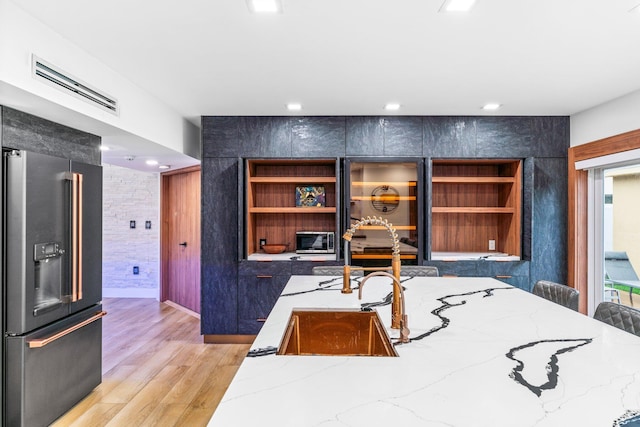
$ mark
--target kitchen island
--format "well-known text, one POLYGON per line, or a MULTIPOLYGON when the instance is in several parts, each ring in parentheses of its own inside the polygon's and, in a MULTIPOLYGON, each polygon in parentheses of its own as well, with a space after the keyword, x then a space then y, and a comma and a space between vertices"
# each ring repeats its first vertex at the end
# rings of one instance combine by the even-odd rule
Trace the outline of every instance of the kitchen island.
MULTIPOLYGON (((366 282, 361 302, 357 293, 341 294, 342 277, 292 276, 254 343, 250 353, 258 357, 246 357, 209 423, 210 427, 245 425, 276 426, 404 426, 617 426, 636 419, 640 422, 640 338, 496 280, 488 278, 402 278, 411 342, 395 346, 399 357, 336 356, 294 356, 273 354, 272 348, 279 346, 293 308, 360 308, 363 303, 377 310, 393 341, 399 332, 390 328, 390 307, 386 302, 391 289, 390 279, 375 276, 366 282)), ((352 288, 360 283, 353 279, 352 288)))

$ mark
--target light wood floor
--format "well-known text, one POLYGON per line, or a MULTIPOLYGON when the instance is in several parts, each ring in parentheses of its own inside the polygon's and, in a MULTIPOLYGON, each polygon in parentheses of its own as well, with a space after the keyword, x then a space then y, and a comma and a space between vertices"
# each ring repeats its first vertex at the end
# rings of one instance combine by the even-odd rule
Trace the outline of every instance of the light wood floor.
POLYGON ((152 299, 128 299, 105 299, 102 306, 109 313, 103 320, 103 382, 87 397, 54 423, 54 427, 73 426, 187 426, 191 427, 206 426, 214 411, 250 347, 243 344, 203 344, 198 319, 182 311, 152 299))

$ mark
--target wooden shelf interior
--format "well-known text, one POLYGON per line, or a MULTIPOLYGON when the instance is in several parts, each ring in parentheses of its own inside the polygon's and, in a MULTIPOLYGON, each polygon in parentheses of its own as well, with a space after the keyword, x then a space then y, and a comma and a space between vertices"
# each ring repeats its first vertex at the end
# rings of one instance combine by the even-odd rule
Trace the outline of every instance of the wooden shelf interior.
POLYGON ((295 232, 304 230, 319 231, 336 231, 336 159, 300 160, 270 160, 248 160, 246 173, 247 209, 246 229, 247 235, 246 249, 248 255, 259 251, 259 239, 266 238, 268 243, 289 243, 289 251, 295 251, 295 232), (325 187, 326 202, 324 207, 296 207, 295 196, 296 187, 302 185, 321 185, 325 187))
POLYGON ((521 188, 521 160, 434 160, 432 172, 432 233, 431 250, 439 252, 488 252, 489 240, 495 240, 496 251, 520 256, 521 188))

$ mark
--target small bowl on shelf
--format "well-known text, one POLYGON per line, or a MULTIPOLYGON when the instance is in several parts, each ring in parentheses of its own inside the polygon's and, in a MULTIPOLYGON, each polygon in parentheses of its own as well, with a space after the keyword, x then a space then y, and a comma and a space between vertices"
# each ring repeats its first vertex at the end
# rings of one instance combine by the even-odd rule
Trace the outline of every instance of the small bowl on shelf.
POLYGON ((262 249, 265 253, 270 254, 278 254, 283 252, 288 248, 289 244, 285 244, 266 244, 261 246, 262 249))

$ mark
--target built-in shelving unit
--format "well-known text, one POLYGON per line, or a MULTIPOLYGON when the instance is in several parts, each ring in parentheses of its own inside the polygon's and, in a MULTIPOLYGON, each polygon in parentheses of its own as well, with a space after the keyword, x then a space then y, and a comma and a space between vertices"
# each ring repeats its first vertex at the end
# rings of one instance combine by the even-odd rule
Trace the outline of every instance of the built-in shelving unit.
POLYGON ((521 200, 522 184, 521 160, 446 160, 432 160, 432 201, 431 252, 500 252, 520 257, 521 249, 521 200))
POLYGON ((268 243, 278 244, 282 243, 289 244, 289 251, 295 251, 295 232, 300 231, 337 231, 337 159, 247 159, 245 163, 246 177, 246 256, 260 251, 260 239, 266 239, 268 243), (323 186, 325 191, 325 206, 296 206, 296 190, 297 186, 323 186))

